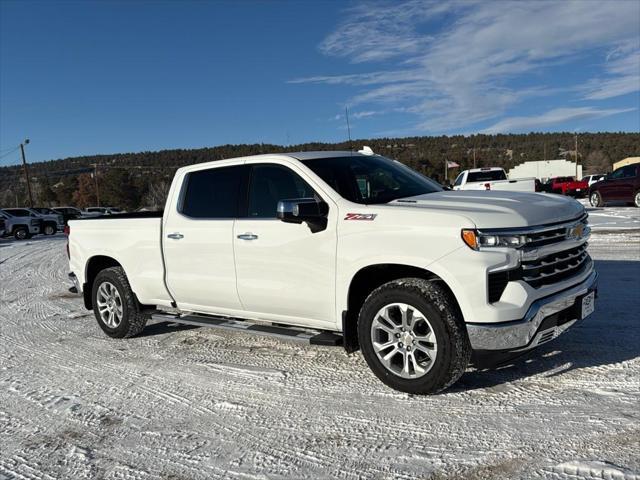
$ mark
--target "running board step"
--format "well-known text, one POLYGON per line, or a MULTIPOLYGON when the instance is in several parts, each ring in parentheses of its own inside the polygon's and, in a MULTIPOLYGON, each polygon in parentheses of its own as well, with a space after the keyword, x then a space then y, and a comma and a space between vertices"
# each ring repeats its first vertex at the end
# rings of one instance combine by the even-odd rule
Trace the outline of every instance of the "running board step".
POLYGON ((237 331, 243 331, 259 335, 275 337, 298 341, 315 345, 332 346, 337 346, 342 345, 342 336, 336 333, 305 329, 290 326, 259 324, 248 321, 222 317, 214 317, 195 315, 178 316, 169 314, 156 313, 151 316, 152 320, 214 328, 237 331))

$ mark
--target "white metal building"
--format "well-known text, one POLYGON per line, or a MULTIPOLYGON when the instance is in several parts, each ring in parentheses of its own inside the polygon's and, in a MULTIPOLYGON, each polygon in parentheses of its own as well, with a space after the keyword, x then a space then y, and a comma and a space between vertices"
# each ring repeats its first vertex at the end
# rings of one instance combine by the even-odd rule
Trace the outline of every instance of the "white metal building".
MULTIPOLYGON (((554 177, 563 176, 576 176, 576 166, 575 162, 568 161, 564 159, 557 159, 553 160, 529 161, 516 166, 508 171, 508 177, 512 179, 536 177, 543 180, 554 177)), ((578 165, 577 174, 578 179, 582 179, 582 165, 578 165)))

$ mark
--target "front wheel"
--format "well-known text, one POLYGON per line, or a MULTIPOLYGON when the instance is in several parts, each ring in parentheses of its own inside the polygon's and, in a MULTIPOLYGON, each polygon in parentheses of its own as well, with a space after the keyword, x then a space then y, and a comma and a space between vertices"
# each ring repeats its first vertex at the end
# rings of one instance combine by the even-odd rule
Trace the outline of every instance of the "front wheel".
POLYGON ((121 267, 111 267, 99 272, 94 282, 92 290, 92 297, 94 313, 100 327, 109 336, 115 338, 131 337, 140 333, 145 327, 148 317, 140 312, 140 308, 136 298, 130 286, 124 271, 121 267))
POLYGON ((637 191, 634 197, 634 205, 639 208, 640 208, 640 191, 637 191))
POLYGON ((597 191, 593 191, 590 195, 589 199, 590 203, 593 207, 600 207, 604 206, 604 202, 603 202, 601 194, 597 191))
POLYGON ((15 239, 18 240, 25 240, 31 238, 31 236, 29 232, 27 227, 16 227, 13 233, 15 239))
POLYGON ((43 233, 46 235, 53 235, 56 233, 57 229, 56 225, 52 224, 45 224, 43 229, 43 233))
POLYGON ((462 318, 457 307, 446 290, 434 282, 417 278, 405 278, 386 283, 371 293, 361 309, 358 321, 358 336, 365 360, 374 373, 383 383, 399 391, 416 394, 433 394, 445 389, 457 381, 463 373, 471 358, 471 348, 462 318))

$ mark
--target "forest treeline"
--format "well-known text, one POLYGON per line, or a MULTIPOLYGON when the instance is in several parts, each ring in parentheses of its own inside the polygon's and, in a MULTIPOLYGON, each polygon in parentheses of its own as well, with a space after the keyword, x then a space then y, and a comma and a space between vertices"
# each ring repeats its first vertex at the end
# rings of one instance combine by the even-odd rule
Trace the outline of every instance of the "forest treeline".
MULTIPOLYGON (((340 143, 310 143, 287 146, 262 144, 225 145, 207 148, 164 150, 160 151, 72 157, 30 164, 31 184, 35 203, 46 206, 73 205, 83 208, 98 203, 132 210, 141 207, 158 208, 162 206, 175 170, 182 166, 239 156, 294 151, 359 149, 364 145, 370 146, 375 152, 398 160, 423 173, 443 181, 445 161, 457 162, 461 168, 448 171, 451 179, 461 169, 472 168, 475 155, 476 166, 500 166, 508 169, 526 161, 563 158, 571 160, 575 159, 575 135, 569 132, 561 133, 544 133, 456 136, 361 139, 340 143)), ((585 173, 609 172, 613 163, 626 157, 640 155, 640 133, 579 133, 578 138, 578 159, 585 173)), ((0 207, 28 205, 27 191, 21 165, 0 168, 0 207)))

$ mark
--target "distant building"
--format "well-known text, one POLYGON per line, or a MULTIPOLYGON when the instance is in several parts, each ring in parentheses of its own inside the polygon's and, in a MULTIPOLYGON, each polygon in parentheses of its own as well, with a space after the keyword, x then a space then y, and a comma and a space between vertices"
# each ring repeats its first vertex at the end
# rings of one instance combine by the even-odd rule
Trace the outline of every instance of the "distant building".
MULTIPOLYGON (((527 178, 534 177, 543 180, 550 178, 561 176, 576 176, 576 163, 562 159, 557 159, 553 160, 529 161, 520 164, 509 170, 508 175, 509 179, 527 178)), ((577 178, 582 179, 582 165, 578 165, 577 170, 577 178)))
POLYGON ((613 164, 613 170, 615 170, 624 166, 636 163, 640 163, 640 157, 628 157, 624 159, 617 162, 613 164))

